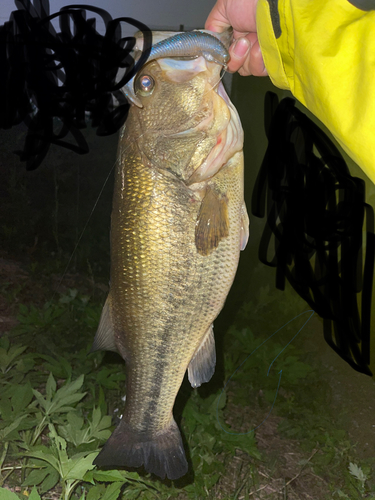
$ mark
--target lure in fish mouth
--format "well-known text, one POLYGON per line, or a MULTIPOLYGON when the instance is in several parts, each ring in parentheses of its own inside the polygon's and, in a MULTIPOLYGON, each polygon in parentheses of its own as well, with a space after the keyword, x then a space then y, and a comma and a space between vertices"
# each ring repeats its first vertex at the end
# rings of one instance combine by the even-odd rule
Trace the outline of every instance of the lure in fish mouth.
POLYGON ((132 103, 127 121, 120 133, 111 224, 111 274, 110 291, 103 310, 93 348, 117 351, 126 362, 126 401, 122 420, 93 463, 99 466, 145 467, 145 471, 174 480, 186 474, 188 466, 179 429, 173 417, 174 402, 186 372, 191 385, 195 388, 210 380, 215 370, 216 357, 213 322, 223 307, 236 272, 240 251, 245 248, 248 236, 248 220, 243 193, 243 132, 238 114, 220 82, 220 72, 228 57, 224 44, 214 37, 208 38, 200 32, 193 32, 194 46, 176 51, 176 39, 174 35, 157 44, 151 60, 138 72, 130 86, 132 103))
MULTIPOLYGON (((147 62, 157 59, 183 57, 184 58, 195 58, 202 56, 208 61, 217 63, 225 68, 230 57, 227 49, 223 43, 217 37, 221 35, 215 36, 206 31, 197 30, 190 32, 181 32, 157 42, 152 48, 147 62)), ((136 75, 125 85, 123 90, 128 100, 141 108, 142 104, 135 94, 134 86, 136 75)), ((226 33, 224 38, 228 38, 226 33)))

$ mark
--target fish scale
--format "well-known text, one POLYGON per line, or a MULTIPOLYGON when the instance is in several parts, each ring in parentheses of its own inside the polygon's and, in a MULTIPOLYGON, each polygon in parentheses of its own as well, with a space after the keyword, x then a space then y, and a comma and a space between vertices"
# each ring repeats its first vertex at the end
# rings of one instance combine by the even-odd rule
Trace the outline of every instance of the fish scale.
MULTIPOLYGON (((235 222, 232 233, 209 258, 196 254, 193 223, 187 232, 186 219, 196 221, 199 204, 190 202, 190 194, 182 183, 176 182, 173 189, 169 178, 164 178, 161 173, 157 176, 145 166, 140 157, 125 171, 120 166, 118 174, 119 184, 126 186, 126 192, 118 191, 119 200, 125 200, 125 209, 117 211, 117 201, 115 197, 112 219, 112 247, 118 248, 118 253, 112 252, 111 285, 115 331, 124 331, 128 333, 122 346, 125 352, 133 352, 129 363, 130 367, 137 355, 142 357, 142 368, 133 373, 129 368, 128 391, 134 394, 134 408, 130 399, 126 406, 124 417, 136 428, 146 420, 142 415, 142 411, 149 413, 147 405, 140 407, 138 403, 153 394, 155 400, 163 400, 166 404, 155 409, 153 416, 148 422, 148 429, 158 433, 170 423, 173 404, 190 359, 203 336, 221 308, 225 299, 227 286, 231 284, 236 267, 239 250, 240 212, 243 198, 238 182, 230 187, 237 199, 233 199, 230 213, 235 222), (150 187, 144 196, 133 196, 134 184, 139 178, 142 185, 150 187), (155 387, 154 381, 164 377, 169 381, 156 395, 150 386, 155 387), (129 248, 130 243, 135 250, 125 254, 124 250, 129 248), (140 229, 143 225, 143 242, 139 239, 140 229), (124 239, 123 234, 132 233, 132 239, 124 239), (133 342, 133 330, 137 337, 135 346, 133 342), (120 314, 124 310, 130 311, 128 315, 120 314), (129 215, 129 209, 139 216, 129 215), (146 338, 148 346, 146 353, 144 347, 146 338), (131 283, 124 286, 124 278, 131 283), (199 286, 202 281, 206 284, 204 288, 199 286), (171 294, 173 300, 165 300, 171 294), (164 354, 163 360, 159 360, 160 354, 164 354), (200 313, 194 318, 194 312, 200 313), (145 256, 142 260, 140 252, 145 256), (170 395, 172 401, 166 399, 170 395)), ((235 179, 239 176, 226 173, 230 166, 222 170, 216 180, 220 185, 220 177, 235 179)), ((132 144, 125 144, 126 159, 132 144)))
POLYGON ((237 113, 227 98, 222 87, 214 89, 221 69, 217 64, 203 60, 169 69, 167 61, 152 61, 141 70, 135 82, 135 87, 144 75, 151 76, 155 84, 154 92, 146 97, 139 94, 143 106, 132 106, 126 125, 120 135, 111 224, 111 286, 93 347, 117 350, 126 362, 126 402, 122 420, 94 462, 98 465, 138 467, 144 464, 145 470, 174 480, 187 472, 187 464, 179 430, 173 418, 174 402, 186 372, 194 388, 209 380, 213 373, 216 360, 212 325, 223 306, 235 274, 248 223, 243 197, 243 172, 242 131, 237 113), (210 153, 218 143, 220 147, 211 160, 210 153), (192 175, 198 178, 198 182, 191 181, 192 175), (194 149, 185 145, 194 143, 194 149))

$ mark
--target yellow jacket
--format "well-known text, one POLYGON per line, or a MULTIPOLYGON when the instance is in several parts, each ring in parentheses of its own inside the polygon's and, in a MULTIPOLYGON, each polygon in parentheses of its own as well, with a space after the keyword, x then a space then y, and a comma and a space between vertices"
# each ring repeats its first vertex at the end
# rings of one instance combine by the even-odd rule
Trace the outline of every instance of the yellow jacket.
POLYGON ((259 0, 257 10, 257 30, 262 53, 268 73, 275 86, 288 90, 326 125, 342 147, 375 183, 375 11, 364 11, 352 4, 361 4, 362 8, 371 2, 363 0, 320 0, 259 0))

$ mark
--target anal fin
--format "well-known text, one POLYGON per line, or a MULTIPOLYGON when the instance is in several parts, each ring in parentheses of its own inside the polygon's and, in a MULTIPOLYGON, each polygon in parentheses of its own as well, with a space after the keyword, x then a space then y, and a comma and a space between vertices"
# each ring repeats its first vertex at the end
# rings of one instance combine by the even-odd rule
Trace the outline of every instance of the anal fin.
POLYGON ((114 331, 111 318, 110 305, 110 296, 109 294, 104 305, 100 319, 98 328, 94 340, 90 353, 98 350, 105 350, 118 352, 116 347, 115 340, 114 331))
POLYGON ((201 344, 196 351, 193 356, 188 367, 188 379, 192 387, 199 387, 203 383, 208 382, 214 374, 216 362, 216 358, 215 343, 213 329, 213 324, 211 324, 201 344))

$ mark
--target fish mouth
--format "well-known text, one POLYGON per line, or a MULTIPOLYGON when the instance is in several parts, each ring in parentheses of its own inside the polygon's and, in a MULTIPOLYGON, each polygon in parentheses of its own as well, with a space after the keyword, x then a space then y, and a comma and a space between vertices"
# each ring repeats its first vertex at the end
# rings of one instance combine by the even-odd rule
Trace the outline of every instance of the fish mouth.
MULTIPOLYGON (((158 59, 175 58, 193 59, 202 56, 208 61, 213 62, 225 68, 230 57, 228 50, 232 37, 232 32, 229 30, 221 34, 212 32, 207 30, 194 30, 189 32, 152 32, 153 45, 147 62, 158 59)), ((134 82, 137 75, 135 75, 122 89, 128 101, 141 108, 143 107, 142 103, 135 93, 134 86, 134 82)), ((138 33, 135 34, 136 42, 133 54, 135 60, 139 59, 143 45, 143 36, 138 33)))

